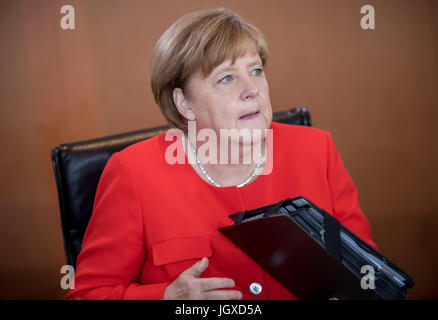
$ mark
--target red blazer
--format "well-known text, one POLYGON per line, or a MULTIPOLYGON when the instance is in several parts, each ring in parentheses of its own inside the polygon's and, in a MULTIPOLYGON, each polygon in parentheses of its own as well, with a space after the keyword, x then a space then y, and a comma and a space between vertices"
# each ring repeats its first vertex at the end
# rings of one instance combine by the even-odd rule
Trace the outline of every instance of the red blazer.
POLYGON ((233 223, 228 215, 244 210, 249 210, 285 199, 302 195, 337 218, 344 225, 374 247, 369 224, 360 208, 356 189, 328 132, 310 127, 287 125, 273 122, 273 169, 270 175, 262 175, 246 186, 217 188, 204 181, 188 163, 169 166, 164 157, 165 150, 172 142, 165 141, 163 134, 131 146, 112 156, 106 166, 99 183, 95 200, 93 213, 85 234, 75 273, 75 289, 71 290, 66 298, 99 299, 162 299, 165 288, 183 271, 204 257, 209 257, 209 266, 201 277, 228 277, 235 280, 236 288, 243 293, 243 299, 295 299, 294 295, 284 287, 218 231, 220 227, 233 223), (248 288, 253 281, 262 284, 262 292, 258 295, 252 295, 248 288))

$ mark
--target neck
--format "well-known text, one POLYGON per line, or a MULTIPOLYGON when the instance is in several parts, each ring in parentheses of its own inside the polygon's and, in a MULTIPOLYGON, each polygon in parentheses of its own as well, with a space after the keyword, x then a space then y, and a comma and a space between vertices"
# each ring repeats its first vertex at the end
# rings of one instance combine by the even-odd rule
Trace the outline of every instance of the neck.
POLYGON ((244 144, 234 141, 230 143, 219 143, 215 144, 209 141, 205 142, 201 142, 189 140, 190 136, 185 135, 185 147, 189 161, 200 176, 206 180, 206 176, 212 178, 222 186, 230 186, 239 185, 251 176, 257 167, 257 174, 259 174, 259 168, 266 156, 266 143, 264 139, 261 142, 244 144), (201 162, 200 166, 196 164, 196 158, 189 159, 189 156, 193 156, 193 149, 195 149, 198 158, 201 162), (201 172, 203 167, 206 170, 207 174, 201 172))

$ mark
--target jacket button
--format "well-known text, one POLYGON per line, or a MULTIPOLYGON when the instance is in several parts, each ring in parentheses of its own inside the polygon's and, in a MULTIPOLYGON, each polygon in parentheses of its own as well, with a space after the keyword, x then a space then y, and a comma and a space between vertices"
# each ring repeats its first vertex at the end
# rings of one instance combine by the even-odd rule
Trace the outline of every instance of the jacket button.
POLYGON ((262 292, 262 288, 261 284, 257 282, 254 282, 250 284, 249 288, 250 292, 254 295, 258 295, 259 294, 262 292))

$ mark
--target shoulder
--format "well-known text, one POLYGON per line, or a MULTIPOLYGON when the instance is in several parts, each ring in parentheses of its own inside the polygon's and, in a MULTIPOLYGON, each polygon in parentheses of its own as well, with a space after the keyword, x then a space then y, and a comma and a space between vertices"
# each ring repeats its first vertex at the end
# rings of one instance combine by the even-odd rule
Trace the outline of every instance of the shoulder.
POLYGON ((164 159, 164 133, 151 138, 135 143, 116 153, 112 156, 109 162, 118 162, 121 167, 130 172, 134 176, 139 176, 145 171, 162 171, 165 162, 164 159))
POLYGON ((164 138, 164 133, 153 137, 133 144, 127 147, 119 152, 119 156, 124 159, 130 159, 137 158, 140 156, 149 156, 156 155, 161 149, 161 143, 164 138))

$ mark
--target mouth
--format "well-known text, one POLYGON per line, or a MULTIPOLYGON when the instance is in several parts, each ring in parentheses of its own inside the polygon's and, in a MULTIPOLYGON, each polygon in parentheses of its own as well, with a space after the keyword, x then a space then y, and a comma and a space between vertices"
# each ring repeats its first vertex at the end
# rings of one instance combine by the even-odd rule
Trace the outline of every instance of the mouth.
POLYGON ((240 117, 239 116, 239 120, 250 120, 256 118, 261 113, 258 111, 253 111, 251 112, 250 112, 240 117))

